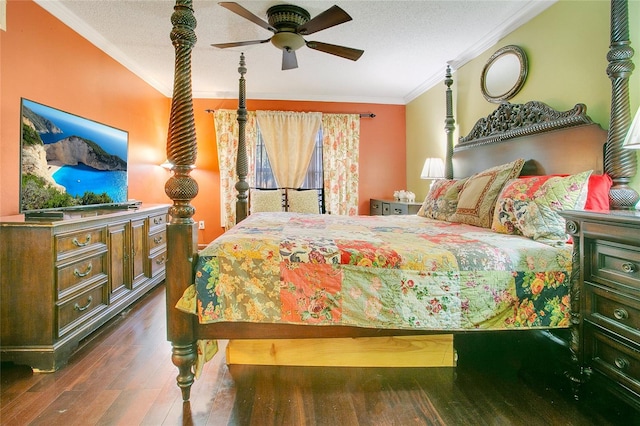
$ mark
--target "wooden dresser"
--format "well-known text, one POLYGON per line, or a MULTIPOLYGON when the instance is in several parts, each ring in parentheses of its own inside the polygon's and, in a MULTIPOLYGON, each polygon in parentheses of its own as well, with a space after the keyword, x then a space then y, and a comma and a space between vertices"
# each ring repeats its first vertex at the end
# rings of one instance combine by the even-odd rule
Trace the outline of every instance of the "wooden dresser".
POLYGON ((423 203, 412 203, 392 200, 374 199, 370 199, 370 215, 409 215, 416 214, 423 203))
POLYGON ((606 213, 582 212, 563 212, 567 225, 567 229, 573 236, 580 259, 581 272, 579 281, 581 314, 579 325, 579 362, 588 387, 595 389, 606 389, 640 410, 640 211, 618 211, 606 213))
POLYGON ((102 209, 67 212, 62 220, 24 220, 23 215, 0 218, 0 316, 1 322, 0 359, 30 366, 36 371, 53 371, 66 364, 69 356, 77 347, 80 341, 123 310, 165 278, 167 205, 144 206, 127 210, 102 209))

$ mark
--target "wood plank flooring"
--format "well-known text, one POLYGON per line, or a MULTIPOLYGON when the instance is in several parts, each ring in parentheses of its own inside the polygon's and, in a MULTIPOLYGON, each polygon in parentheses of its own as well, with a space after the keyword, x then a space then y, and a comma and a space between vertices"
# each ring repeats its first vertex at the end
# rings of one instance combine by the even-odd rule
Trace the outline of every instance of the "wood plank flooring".
POLYGON ((175 382, 176 370, 170 360, 170 346, 165 336, 164 288, 160 286, 126 313, 105 327, 72 357, 68 366, 53 374, 33 374, 29 368, 10 364, 1 364, 0 425, 364 425, 620 425, 640 424, 640 414, 604 395, 590 394, 579 403, 574 401, 565 381, 548 367, 555 363, 541 354, 539 347, 518 347, 512 333, 472 335, 462 335, 458 345, 459 362, 456 368, 356 368, 233 366, 230 370, 225 364, 223 341, 221 350, 193 386, 191 402, 184 405, 175 382), (538 366, 532 366, 531 359, 543 360, 538 366))

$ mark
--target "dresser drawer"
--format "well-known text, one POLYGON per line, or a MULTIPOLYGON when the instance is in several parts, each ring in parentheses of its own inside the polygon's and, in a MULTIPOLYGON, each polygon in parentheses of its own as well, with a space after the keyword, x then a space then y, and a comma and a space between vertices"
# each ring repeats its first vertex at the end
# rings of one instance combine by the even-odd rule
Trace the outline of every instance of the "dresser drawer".
POLYGON ((162 231, 150 234, 148 237, 148 242, 149 252, 153 252, 166 246, 166 229, 163 229, 162 231))
POLYGON ((152 277, 165 270, 166 256, 166 251, 164 250, 157 253, 153 254, 149 257, 151 266, 150 269, 152 277))
POLYGON ((393 203, 389 205, 389 213, 387 214, 394 215, 407 215, 408 213, 408 206, 407 204, 393 203))
POLYGON ((86 229, 67 234, 55 235, 55 241, 56 261, 60 261, 73 256, 106 247, 106 227, 98 227, 100 228, 86 229))
POLYGON ((151 233, 157 231, 157 230, 165 228, 167 223, 168 217, 166 213, 161 213, 163 214, 154 215, 149 217, 149 232, 151 233))
POLYGON ((591 267, 585 276, 585 280, 592 280, 606 285, 617 284, 622 284, 640 292, 640 251, 635 247, 620 244, 605 242, 601 240, 590 241, 589 249, 591 252, 591 267))
POLYGON ((88 289, 82 293, 61 303, 56 306, 58 326, 57 329, 57 336, 62 337, 70 331, 89 319, 107 306, 108 302, 107 282, 106 277, 102 282, 88 289))
POLYGON ((382 215, 382 205, 383 203, 379 200, 370 199, 370 215, 382 215))
POLYGON ((83 287, 89 285, 99 279, 106 278, 107 274, 107 260, 106 251, 70 263, 58 265, 56 268, 57 271, 56 278, 57 291, 58 299, 62 299, 71 292, 77 291, 83 287))
POLYGON ((630 389, 637 394, 640 394, 640 351, 632 347, 626 345, 609 336, 599 332, 589 327, 585 327, 585 354, 595 370, 607 376, 622 385, 630 389))
POLYGON ((632 340, 640 342, 640 301, 630 298, 625 295, 602 286, 594 285, 586 283, 585 288, 585 319, 611 330, 632 340))

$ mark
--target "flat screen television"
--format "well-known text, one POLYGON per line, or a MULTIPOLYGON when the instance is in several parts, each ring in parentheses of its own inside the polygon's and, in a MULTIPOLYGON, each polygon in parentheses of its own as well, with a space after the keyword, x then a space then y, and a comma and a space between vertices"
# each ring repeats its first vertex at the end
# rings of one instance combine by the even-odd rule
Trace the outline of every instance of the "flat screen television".
POLYGON ((128 132, 22 98, 21 103, 21 157, 20 212, 35 216, 40 212, 46 213, 126 204, 128 199, 127 155, 128 151, 128 132))

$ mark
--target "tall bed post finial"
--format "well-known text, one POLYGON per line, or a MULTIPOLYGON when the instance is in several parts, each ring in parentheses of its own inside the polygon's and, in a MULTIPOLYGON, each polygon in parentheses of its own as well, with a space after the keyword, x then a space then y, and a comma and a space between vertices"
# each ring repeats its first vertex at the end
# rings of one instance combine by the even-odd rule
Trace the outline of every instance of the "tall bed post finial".
POLYGON ((610 191, 610 201, 611 209, 626 209, 633 208, 640 198, 637 192, 632 188, 628 186, 630 179, 635 176, 637 169, 636 151, 623 148, 622 144, 631 122, 629 98, 629 78, 634 69, 634 65, 631 59, 634 53, 629 40, 628 5, 627 0, 611 0, 611 43, 607 58, 609 62, 607 69, 607 73, 612 83, 611 111, 605 158, 605 172, 612 177, 613 185, 610 191))
POLYGON ((192 217, 196 211, 190 202, 198 193, 198 184, 190 175, 196 161, 197 151, 191 84, 191 52, 196 41, 195 29, 196 21, 193 13, 192 0, 176 0, 171 20, 173 27, 171 34, 172 43, 175 49, 175 65, 174 84, 166 152, 167 158, 173 165, 173 176, 165 183, 165 192, 174 203, 169 209, 170 219, 167 229, 167 291, 166 296, 168 321, 167 338, 172 342, 172 360, 179 370, 177 380, 184 402, 189 399, 191 386, 194 379, 192 367, 196 359, 195 340, 193 334, 191 315, 179 311, 174 307, 192 280, 193 262, 197 261, 197 235, 192 217))
POLYGON ((238 151, 236 165, 238 180, 235 185, 236 190, 238 191, 236 203, 236 224, 248 216, 248 195, 249 185, 246 180, 248 172, 248 162, 245 135, 245 128, 247 119, 246 100, 246 84, 244 76, 247 71, 244 54, 242 53, 240 57, 240 61, 238 69, 240 75, 239 82, 239 103, 237 113, 237 118, 239 131, 238 140, 238 151))
POLYGON ((453 167, 452 162, 454 138, 453 140, 455 125, 455 120, 453 114, 453 110, 452 91, 451 86, 453 81, 449 64, 446 69, 445 79, 444 82, 447 87, 446 92, 446 110, 445 129, 447 140, 445 166, 445 176, 448 180, 453 178, 453 167))

